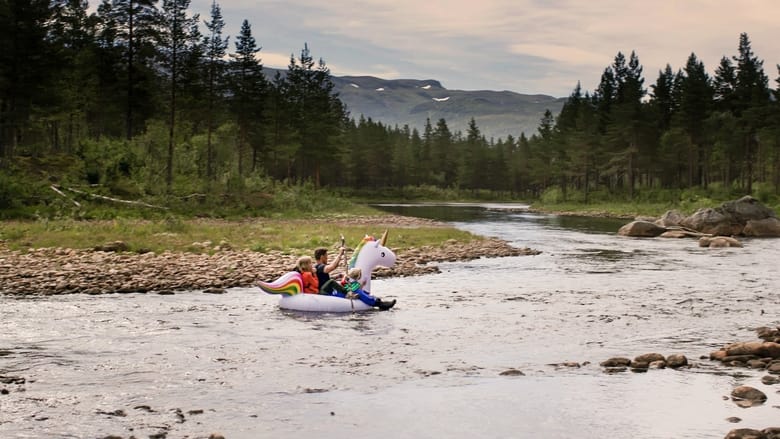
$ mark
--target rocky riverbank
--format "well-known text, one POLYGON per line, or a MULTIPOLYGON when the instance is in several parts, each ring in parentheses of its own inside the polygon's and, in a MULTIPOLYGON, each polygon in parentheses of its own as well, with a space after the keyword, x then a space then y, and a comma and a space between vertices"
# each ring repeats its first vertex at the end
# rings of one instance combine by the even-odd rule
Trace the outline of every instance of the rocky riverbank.
MULTIPOLYGON (((266 253, 233 249, 230 243, 192 243, 214 252, 213 254, 172 252, 154 253, 136 253, 124 251, 128 246, 121 242, 108 243, 95 249, 39 248, 25 252, 11 251, 0 241, 0 294, 25 295, 137 293, 152 293, 169 294, 181 290, 202 290, 208 293, 222 293, 226 288, 253 286, 257 280, 273 280, 293 267, 298 256, 274 251, 266 253)), ((469 242, 448 241, 437 247, 428 246, 409 249, 399 252, 396 265, 391 269, 377 269, 375 278, 418 275, 439 272, 438 262, 467 260, 485 257, 498 257, 539 254, 536 250, 514 247, 499 239, 486 238, 469 242)), ((336 225, 353 225, 359 223, 377 227, 411 227, 444 224, 413 218, 393 216, 389 217, 349 219, 341 220, 336 225)))

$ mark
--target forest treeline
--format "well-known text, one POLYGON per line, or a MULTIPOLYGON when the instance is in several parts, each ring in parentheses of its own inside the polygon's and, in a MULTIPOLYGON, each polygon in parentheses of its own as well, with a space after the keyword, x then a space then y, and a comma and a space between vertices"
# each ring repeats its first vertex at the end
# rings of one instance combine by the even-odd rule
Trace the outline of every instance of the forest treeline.
POLYGON ((392 193, 417 188, 445 189, 478 196, 582 201, 680 196, 681 191, 710 189, 775 198, 780 191, 780 112, 777 88, 771 89, 761 61, 752 51, 747 33, 740 35, 736 55, 722 58, 712 77, 693 52, 682 69, 675 71, 668 65, 647 88, 638 55, 618 53, 592 93, 577 85, 558 116, 547 111, 535 134, 487 140, 473 119, 465 133, 451 131, 444 119, 427 120, 423 129, 393 126, 349 113, 335 91, 329 69, 321 58, 316 61, 305 43, 298 55, 292 55, 287 69, 268 76, 262 65, 261 47, 248 20, 244 20, 237 36, 226 36, 221 8, 215 1, 204 18, 190 10, 190 0, 104 0, 92 10, 86 0, 0 0, 0 210, 53 202, 62 196, 49 186, 86 188, 93 192, 131 199, 169 198, 234 201, 261 197, 282 185, 335 188, 352 193, 392 193))

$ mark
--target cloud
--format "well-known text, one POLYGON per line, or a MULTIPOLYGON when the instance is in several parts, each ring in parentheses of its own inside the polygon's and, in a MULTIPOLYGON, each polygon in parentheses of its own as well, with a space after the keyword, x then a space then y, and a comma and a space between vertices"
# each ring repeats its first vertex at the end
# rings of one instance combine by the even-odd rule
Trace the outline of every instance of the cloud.
MULTIPOLYGON (((234 35, 244 17, 251 22, 265 65, 285 68, 291 52, 297 55, 307 42, 315 59, 322 57, 335 75, 369 75, 389 78, 438 79, 448 88, 505 90, 566 96, 579 80, 585 89, 594 89, 601 74, 619 51, 627 55, 634 49, 643 65, 646 84, 654 82, 658 73, 668 62, 675 70, 681 68, 692 51, 713 71, 722 56, 736 55, 740 32, 748 32, 757 56, 766 60, 765 67, 770 78, 775 78, 774 65, 779 62, 780 46, 775 22, 780 13, 780 3, 776 0, 743 0, 738 4, 724 0, 658 0, 651 2, 632 0, 592 0, 588 2, 573 0, 431 0, 424 2, 409 0, 316 1, 311 0, 224 0, 219 4, 234 35)), ((193 0, 192 9, 206 18, 211 0, 193 0)))

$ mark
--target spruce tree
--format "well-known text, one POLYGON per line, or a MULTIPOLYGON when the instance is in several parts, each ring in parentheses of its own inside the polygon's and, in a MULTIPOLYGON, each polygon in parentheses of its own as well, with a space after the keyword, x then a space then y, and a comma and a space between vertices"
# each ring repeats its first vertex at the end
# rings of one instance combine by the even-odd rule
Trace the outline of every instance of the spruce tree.
MULTIPOLYGON (((276 144, 282 143, 281 139, 286 137, 280 133, 289 130, 288 124, 283 122, 286 109, 282 104, 286 90, 279 89, 275 99, 271 93, 271 87, 265 76, 262 63, 257 55, 261 49, 253 36, 250 23, 244 20, 235 43, 235 51, 231 56, 231 60, 229 64, 231 96, 230 101, 231 111, 237 123, 239 132, 238 146, 239 150, 239 171, 243 174, 242 153, 246 145, 251 144, 252 155, 251 170, 254 171, 260 162, 261 156, 266 153, 268 118, 267 106, 276 103, 272 113, 275 119, 280 125, 269 131, 277 134, 276 144)), ((276 82, 280 84, 284 82, 278 72, 276 82)))
POLYGON ((770 95, 768 87, 768 79, 763 70, 763 62, 754 55, 749 38, 746 33, 741 33, 739 42, 738 55, 733 58, 736 63, 737 70, 733 109, 738 121, 742 143, 744 169, 743 186, 746 193, 752 193, 756 153, 759 146, 757 134, 762 125, 762 118, 768 104, 770 95))
MULTIPOLYGON (((207 88, 207 107, 206 124, 207 136, 206 159, 206 177, 209 182, 214 179, 214 156, 212 138, 215 117, 220 108, 221 96, 223 96, 224 58, 228 43, 228 37, 222 38, 222 32, 225 24, 218 4, 213 0, 211 8, 211 21, 204 22, 210 34, 205 36, 203 44, 205 48, 205 60, 207 88)), ((239 176, 241 173, 241 166, 239 166, 239 176)))

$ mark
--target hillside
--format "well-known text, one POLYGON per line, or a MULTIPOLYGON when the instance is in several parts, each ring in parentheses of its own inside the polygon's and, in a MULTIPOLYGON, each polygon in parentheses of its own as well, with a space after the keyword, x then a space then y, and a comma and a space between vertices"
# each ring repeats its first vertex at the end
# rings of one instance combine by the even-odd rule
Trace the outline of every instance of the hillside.
MULTIPOLYGON (((351 117, 357 119, 362 115, 390 126, 408 126, 422 131, 428 117, 434 125, 439 119, 444 118, 451 132, 466 132, 470 118, 474 118, 482 134, 496 140, 510 135, 517 137, 523 132, 528 136, 536 133, 540 120, 547 109, 557 115, 566 99, 543 95, 528 95, 507 91, 480 90, 476 91, 448 90, 438 81, 431 79, 426 80, 404 79, 389 80, 368 76, 332 76, 335 90, 346 105, 351 117)), ((278 70, 271 68, 264 68, 268 77, 272 79, 278 70)))
POLYGON ((422 130, 428 117, 434 126, 439 119, 444 118, 452 132, 466 132, 469 121, 473 117, 481 132, 488 138, 506 138, 509 134, 517 138, 522 131, 528 136, 536 132, 540 120, 547 108, 557 115, 566 99, 542 95, 526 95, 508 91, 497 91, 481 90, 477 91, 449 90, 443 87, 439 81, 406 79, 388 80, 367 76, 345 76, 332 78, 341 99, 347 106, 352 118, 364 116, 391 126, 408 125, 422 130))

